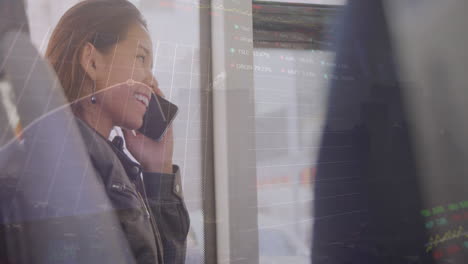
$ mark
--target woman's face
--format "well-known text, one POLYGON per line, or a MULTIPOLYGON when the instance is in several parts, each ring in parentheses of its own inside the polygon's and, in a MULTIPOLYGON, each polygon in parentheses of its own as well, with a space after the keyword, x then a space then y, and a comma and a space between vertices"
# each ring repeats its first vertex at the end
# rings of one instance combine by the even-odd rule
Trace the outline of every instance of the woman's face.
POLYGON ((143 120, 152 91, 157 87, 157 83, 152 74, 153 55, 152 50, 152 41, 146 29, 141 24, 136 24, 129 27, 128 32, 125 39, 121 40, 105 53, 99 53, 99 57, 96 61, 96 75, 97 105, 100 109, 101 118, 106 118, 110 119, 113 125, 122 127, 133 130, 141 127, 143 120), (146 84, 148 87, 144 85, 131 85, 133 82, 146 84))

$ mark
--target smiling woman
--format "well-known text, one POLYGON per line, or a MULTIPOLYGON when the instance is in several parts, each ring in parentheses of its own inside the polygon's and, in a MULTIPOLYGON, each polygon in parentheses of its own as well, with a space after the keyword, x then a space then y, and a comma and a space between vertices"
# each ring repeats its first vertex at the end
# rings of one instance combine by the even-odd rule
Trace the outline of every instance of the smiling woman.
POLYGON ((183 263, 185 258, 185 243, 189 225, 188 215, 182 196, 178 166, 172 164, 173 142, 171 128, 160 142, 156 142, 135 131, 142 126, 144 115, 148 107, 152 92, 162 96, 152 72, 153 60, 152 41, 147 29, 146 23, 135 6, 126 0, 88 0, 81 2, 66 12, 53 32, 47 49, 46 56, 55 69, 75 115, 95 170, 103 182, 108 196, 114 206, 131 248, 138 263, 183 263), (114 126, 123 128, 126 146, 138 163, 133 162, 123 151, 123 139, 117 138, 112 143, 107 140, 114 126))
POLYGON ((138 110, 133 94, 137 92, 149 98, 151 90, 142 88, 134 90, 138 86, 131 86, 131 89, 124 85, 130 79, 151 86, 154 90, 156 83, 151 73, 152 61, 151 39, 146 29, 146 24, 137 9, 127 2, 121 0, 112 5, 107 1, 101 1, 89 2, 85 1, 69 10, 62 18, 52 35, 46 54, 57 72, 62 85, 75 113, 94 127, 103 136, 108 135, 114 124, 132 130, 141 127, 142 110, 138 110), (92 96, 92 101, 80 100, 87 96, 92 96), (107 13, 98 12, 106 9, 107 13), (109 87, 114 89, 105 89, 109 87))
POLYGON ((80 100, 76 103, 82 106, 78 115, 96 127, 98 132, 107 136, 114 125, 133 130, 142 126, 142 118, 146 110, 147 105, 139 99, 143 98, 150 99, 152 89, 156 88, 151 71, 152 51, 147 47, 151 47, 151 40, 144 26, 140 24, 133 24, 128 27, 126 36, 120 37, 118 42, 112 46, 109 50, 102 52, 96 49, 92 43, 86 42, 79 55, 79 66, 83 70, 86 81, 84 90, 92 93, 93 101, 85 100, 80 100), (128 86, 128 79, 136 80, 139 85, 128 86), (88 103, 87 107, 83 106, 88 103))

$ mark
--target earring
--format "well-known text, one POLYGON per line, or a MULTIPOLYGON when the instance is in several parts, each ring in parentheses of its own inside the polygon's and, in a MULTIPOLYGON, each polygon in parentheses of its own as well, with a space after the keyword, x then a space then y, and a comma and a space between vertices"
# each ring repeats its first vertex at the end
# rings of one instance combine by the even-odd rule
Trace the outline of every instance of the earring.
POLYGON ((97 100, 96 95, 95 97, 96 88, 96 84, 94 81, 93 90, 93 95, 91 97, 91 102, 92 104, 96 104, 97 100))

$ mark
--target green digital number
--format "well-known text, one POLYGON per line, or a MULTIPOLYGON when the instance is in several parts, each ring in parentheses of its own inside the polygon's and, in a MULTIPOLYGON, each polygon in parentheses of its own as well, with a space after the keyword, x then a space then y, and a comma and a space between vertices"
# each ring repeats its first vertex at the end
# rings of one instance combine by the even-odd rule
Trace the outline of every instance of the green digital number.
POLYGON ((445 211, 444 207, 440 206, 433 208, 432 211, 433 214, 440 214, 444 212, 445 212, 445 211))
POLYGON ((430 210, 422 210, 421 213, 424 217, 428 217, 432 215, 431 214, 430 210))

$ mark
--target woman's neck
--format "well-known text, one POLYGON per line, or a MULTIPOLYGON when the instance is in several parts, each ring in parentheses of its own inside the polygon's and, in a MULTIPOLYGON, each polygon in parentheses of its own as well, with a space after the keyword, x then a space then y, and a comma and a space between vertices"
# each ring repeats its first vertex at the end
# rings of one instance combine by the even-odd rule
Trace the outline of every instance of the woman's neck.
POLYGON ((103 112, 98 109, 98 107, 93 105, 93 107, 85 107, 81 113, 79 114, 79 118, 81 119, 102 136, 107 139, 110 135, 110 133, 114 125, 113 124, 111 119, 106 116, 103 112))

